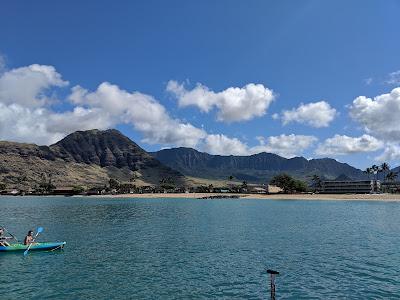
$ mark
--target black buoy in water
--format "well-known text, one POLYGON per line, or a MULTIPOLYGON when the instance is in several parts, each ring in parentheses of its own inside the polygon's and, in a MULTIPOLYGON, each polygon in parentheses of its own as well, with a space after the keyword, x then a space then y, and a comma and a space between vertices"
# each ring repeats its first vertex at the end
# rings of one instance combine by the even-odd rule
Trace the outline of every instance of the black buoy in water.
POLYGON ((277 271, 268 269, 267 272, 269 275, 270 273, 270 282, 271 300, 276 300, 275 291, 276 291, 275 286, 275 276, 279 274, 279 272, 277 271))

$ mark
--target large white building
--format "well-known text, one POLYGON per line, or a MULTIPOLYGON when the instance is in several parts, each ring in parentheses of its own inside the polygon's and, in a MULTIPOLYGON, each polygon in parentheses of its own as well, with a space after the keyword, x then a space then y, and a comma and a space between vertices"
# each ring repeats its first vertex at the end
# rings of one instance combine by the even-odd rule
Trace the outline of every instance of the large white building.
POLYGON ((355 181, 348 180, 344 181, 323 181, 321 185, 321 193, 332 194, 359 194, 380 193, 380 181, 373 180, 369 180, 355 181))

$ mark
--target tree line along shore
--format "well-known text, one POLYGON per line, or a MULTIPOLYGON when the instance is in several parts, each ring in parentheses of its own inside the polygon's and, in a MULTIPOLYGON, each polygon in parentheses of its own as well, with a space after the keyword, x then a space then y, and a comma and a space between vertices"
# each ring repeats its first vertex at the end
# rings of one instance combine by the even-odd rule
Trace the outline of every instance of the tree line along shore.
POLYGON ((0 182, 0 195, 64 195, 68 196, 79 195, 112 195, 135 194, 232 194, 240 195, 255 194, 263 195, 280 194, 288 195, 289 194, 317 194, 321 193, 330 194, 370 194, 389 193, 393 194, 400 193, 400 183, 396 181, 397 173, 390 171, 388 163, 384 163, 380 166, 374 165, 364 170, 370 179, 361 181, 355 181, 348 178, 337 178, 337 180, 326 180, 317 175, 311 176, 307 182, 303 180, 297 179, 285 173, 278 174, 271 178, 268 183, 262 184, 255 184, 245 181, 239 182, 235 180, 234 176, 228 176, 226 181, 215 185, 211 183, 207 185, 201 184, 190 186, 178 186, 171 177, 161 178, 158 185, 149 185, 137 184, 134 177, 130 182, 121 182, 113 177, 109 181, 103 185, 89 187, 81 185, 67 186, 55 186, 51 180, 51 176, 42 176, 41 181, 33 186, 9 185, 0 182), (383 173, 383 181, 378 180, 380 173, 383 173), (337 190, 326 188, 333 185, 337 190))

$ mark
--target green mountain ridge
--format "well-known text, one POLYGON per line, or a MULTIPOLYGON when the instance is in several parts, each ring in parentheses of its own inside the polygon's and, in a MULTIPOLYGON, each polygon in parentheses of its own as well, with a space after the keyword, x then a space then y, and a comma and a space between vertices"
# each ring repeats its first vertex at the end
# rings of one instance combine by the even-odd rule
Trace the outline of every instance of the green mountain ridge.
POLYGON ((14 186, 31 187, 41 182, 45 178, 58 186, 84 185, 89 187, 94 186, 105 186, 111 177, 124 182, 131 182, 137 185, 157 185, 166 178, 171 181, 177 186, 190 185, 194 182, 189 177, 217 180, 226 180, 230 175, 237 180, 253 183, 267 183, 272 176, 281 173, 287 173, 297 178, 309 181, 312 175, 318 175, 322 178, 333 179, 343 176, 353 179, 364 179, 368 178, 362 171, 351 166, 329 158, 315 159, 308 160, 303 157, 296 157, 288 159, 272 153, 263 153, 247 156, 230 156, 212 155, 189 148, 171 148, 149 153, 115 129, 103 130, 78 131, 70 134, 58 142, 50 146, 40 146, 33 144, 0 141, 0 183, 4 183, 8 186, 14 186))
POLYGON ((261 183, 265 183, 273 176, 280 173, 287 173, 300 179, 309 181, 312 175, 316 174, 323 178, 330 179, 334 179, 342 175, 344 175, 352 179, 364 179, 368 177, 360 170, 345 163, 341 163, 331 158, 314 159, 308 160, 303 157, 296 157, 288 159, 272 153, 263 153, 247 156, 231 156, 212 155, 189 148, 179 148, 165 149, 152 153, 153 156, 163 163, 187 176, 197 177, 211 179, 225 179, 230 176, 234 176, 238 180, 244 180, 250 182, 261 183))

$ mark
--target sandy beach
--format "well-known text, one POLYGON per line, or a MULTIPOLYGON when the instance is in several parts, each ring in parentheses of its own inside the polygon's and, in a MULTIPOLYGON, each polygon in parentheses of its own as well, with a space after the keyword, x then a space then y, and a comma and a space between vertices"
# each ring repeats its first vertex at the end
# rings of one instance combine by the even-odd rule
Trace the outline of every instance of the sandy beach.
POLYGON ((191 193, 187 194, 183 193, 170 193, 166 194, 130 194, 108 195, 101 196, 99 197, 124 198, 192 198, 190 199, 202 198, 210 196, 238 196, 241 198, 253 199, 276 200, 359 200, 363 201, 367 200, 376 201, 400 201, 400 194, 271 194, 267 195, 261 194, 228 194, 206 193, 191 193))

